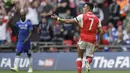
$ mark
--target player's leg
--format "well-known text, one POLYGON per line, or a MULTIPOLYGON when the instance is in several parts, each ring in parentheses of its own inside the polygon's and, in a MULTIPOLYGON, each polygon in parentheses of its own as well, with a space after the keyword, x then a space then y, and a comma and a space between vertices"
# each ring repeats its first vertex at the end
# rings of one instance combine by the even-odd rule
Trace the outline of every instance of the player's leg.
POLYGON ((10 69, 13 71, 18 72, 18 66, 20 58, 20 56, 23 50, 22 47, 22 43, 18 42, 16 48, 16 56, 14 62, 14 67, 10 69))
MULTIPOLYGON (((91 66, 90 65, 92 61, 92 57, 88 56, 86 56, 86 60, 85 63, 86 67, 86 71, 90 72, 89 71, 91 70, 91 66)), ((86 52, 87 52, 87 51, 86 50, 86 52)))
POLYGON ((14 68, 17 69, 18 69, 18 65, 20 58, 21 53, 19 52, 18 54, 17 52, 15 57, 14 64, 14 68))
POLYGON ((27 52, 27 54, 29 61, 29 67, 28 72, 33 72, 32 63, 32 53, 31 52, 27 52))
POLYGON ((78 57, 76 61, 76 62, 78 73, 82 73, 82 62, 83 54, 83 50, 78 47, 78 52, 77 50, 78 54, 78 57))
POLYGON ((76 62, 78 73, 82 73, 82 61, 84 52, 85 46, 84 42, 80 41, 78 43, 79 48, 78 46, 78 52, 77 50, 78 54, 78 57, 76 61, 76 62))
POLYGON ((91 64, 94 51, 94 45, 90 43, 87 43, 86 54, 86 70, 89 71, 91 70, 90 64, 91 64))
POLYGON ((29 42, 25 44, 25 49, 24 47, 25 51, 26 53, 27 51, 27 55, 29 60, 29 67, 28 72, 33 72, 32 63, 32 53, 30 49, 30 42, 29 42))
POLYGON ((92 62, 92 57, 90 56, 86 56, 86 59, 90 65, 92 62))

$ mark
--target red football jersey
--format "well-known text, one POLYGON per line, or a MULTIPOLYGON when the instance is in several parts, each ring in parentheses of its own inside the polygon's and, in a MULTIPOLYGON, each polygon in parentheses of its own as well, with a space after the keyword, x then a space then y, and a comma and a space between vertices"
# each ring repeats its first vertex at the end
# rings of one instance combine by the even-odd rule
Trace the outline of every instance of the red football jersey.
POLYGON ((80 36, 79 40, 87 42, 94 43, 96 42, 96 32, 98 27, 101 27, 101 24, 98 17, 91 12, 87 12, 86 14, 82 14, 76 17, 75 19, 78 23, 79 21, 79 23, 81 27, 80 32, 80 36))

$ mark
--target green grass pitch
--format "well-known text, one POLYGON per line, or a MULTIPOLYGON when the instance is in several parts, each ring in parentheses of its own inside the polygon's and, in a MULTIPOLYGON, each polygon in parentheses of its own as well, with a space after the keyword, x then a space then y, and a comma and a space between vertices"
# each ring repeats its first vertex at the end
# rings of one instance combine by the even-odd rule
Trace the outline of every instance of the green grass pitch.
MULTIPOLYGON (((77 71, 35 71, 32 73, 77 73, 77 71)), ((97 70, 99 71, 92 71, 89 73, 130 73, 130 71, 101 71, 97 70)), ((0 70, 0 73, 16 73, 11 71, 7 70, 9 71, 0 70)), ((17 73, 27 73, 27 71, 20 71, 17 73)), ((86 71, 81 72, 84 73, 86 73, 86 71)))

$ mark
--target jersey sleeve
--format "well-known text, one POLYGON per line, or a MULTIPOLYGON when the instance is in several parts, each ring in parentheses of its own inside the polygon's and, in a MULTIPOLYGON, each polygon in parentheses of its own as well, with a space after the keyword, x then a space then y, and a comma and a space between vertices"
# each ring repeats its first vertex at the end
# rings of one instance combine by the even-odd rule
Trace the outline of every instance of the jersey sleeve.
POLYGON ((99 19, 98 27, 102 27, 101 21, 99 19))
POLYGON ((81 14, 74 18, 74 19, 77 23, 79 23, 80 26, 83 27, 83 14, 81 14))
POLYGON ((19 24, 19 23, 17 21, 16 26, 17 28, 19 24))
POLYGON ((31 30, 32 32, 33 28, 32 23, 29 21, 29 28, 28 26, 30 32, 31 30))

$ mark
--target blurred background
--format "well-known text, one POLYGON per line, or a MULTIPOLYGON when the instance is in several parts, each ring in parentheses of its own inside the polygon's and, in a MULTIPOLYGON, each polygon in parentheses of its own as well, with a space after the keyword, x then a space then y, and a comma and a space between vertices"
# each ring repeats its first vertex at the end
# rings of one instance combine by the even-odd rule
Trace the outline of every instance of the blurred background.
MULTIPOLYGON (((51 19, 50 17, 52 14, 56 14, 62 18, 73 18, 82 13, 83 9, 82 11, 83 5, 87 2, 91 2, 94 6, 94 7, 93 11, 95 15, 97 15, 102 22, 103 27, 102 27, 105 32, 102 42, 103 42, 102 47, 96 51, 103 52, 117 52, 130 51, 129 47, 128 46, 130 43, 130 0, 0 0, 0 52, 15 52, 15 47, 17 40, 18 30, 15 26, 16 22, 20 20, 20 13, 19 13, 21 8, 26 10, 27 12, 27 19, 31 20, 33 27, 34 28, 32 38, 31 36, 32 42, 32 49, 37 49, 41 52, 76 52, 77 50, 76 46, 79 36, 79 28, 76 26, 72 24, 69 25, 58 22, 51 19)), ((97 38, 98 40, 98 35, 97 38)))

